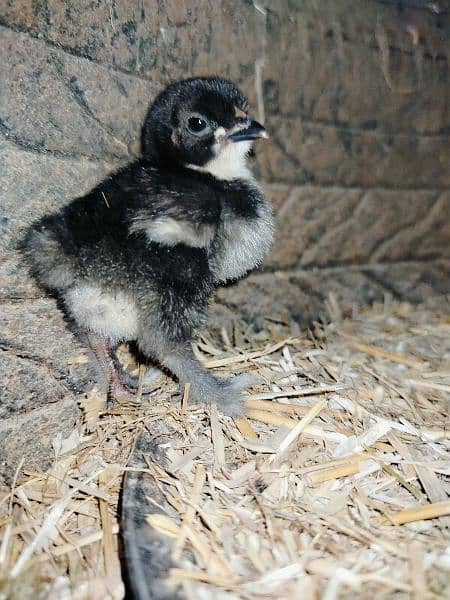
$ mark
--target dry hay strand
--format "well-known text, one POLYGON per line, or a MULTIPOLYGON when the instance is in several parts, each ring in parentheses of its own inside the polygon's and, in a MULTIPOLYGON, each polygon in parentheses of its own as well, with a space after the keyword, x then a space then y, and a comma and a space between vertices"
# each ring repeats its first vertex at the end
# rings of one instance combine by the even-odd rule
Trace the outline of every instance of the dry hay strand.
POLYGON ((334 598, 445 598, 450 597, 450 432, 449 413, 450 383, 450 322, 448 301, 418 307, 394 303, 376 304, 370 309, 352 309, 352 318, 342 318, 334 298, 329 303, 336 317, 329 325, 316 324, 309 336, 292 338, 273 324, 256 337, 246 332, 223 332, 221 343, 202 337, 195 350, 205 364, 226 376, 245 369, 259 377, 260 382, 251 389, 245 416, 235 420, 189 402, 189 385, 181 396, 176 385, 167 377, 154 387, 153 399, 115 407, 105 414, 104 397, 95 387, 82 401, 86 420, 66 439, 54 439, 55 461, 48 473, 35 473, 19 467, 15 484, 0 497, 0 597, 23 598, 34 596, 52 599, 123 598, 124 590, 119 563, 117 506, 121 479, 140 430, 153 430, 162 420, 171 433, 169 445, 165 442, 167 464, 148 463, 167 502, 147 516, 148 527, 158 532, 171 548, 174 566, 170 574, 171 585, 179 585, 187 599, 334 598), (245 348, 233 346, 231 339, 247 340, 245 348))

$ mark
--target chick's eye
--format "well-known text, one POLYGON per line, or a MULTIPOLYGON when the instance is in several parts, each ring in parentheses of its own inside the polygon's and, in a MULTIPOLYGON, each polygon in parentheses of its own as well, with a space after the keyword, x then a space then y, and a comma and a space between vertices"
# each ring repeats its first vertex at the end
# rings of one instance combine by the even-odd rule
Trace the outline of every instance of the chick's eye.
POLYGON ((190 117, 188 120, 188 127, 191 132, 196 133, 200 133, 205 130, 207 126, 207 122, 203 119, 199 117, 190 117))

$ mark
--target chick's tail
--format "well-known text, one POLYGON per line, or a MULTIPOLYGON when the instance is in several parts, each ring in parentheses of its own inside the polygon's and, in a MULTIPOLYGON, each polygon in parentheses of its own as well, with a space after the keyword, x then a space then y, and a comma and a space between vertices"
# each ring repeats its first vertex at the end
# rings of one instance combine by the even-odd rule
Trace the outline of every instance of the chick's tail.
POLYGON ((57 237, 57 233, 40 222, 29 230, 24 242, 24 253, 31 271, 38 281, 47 288, 60 291, 69 288, 74 281, 75 257, 65 253, 57 237))

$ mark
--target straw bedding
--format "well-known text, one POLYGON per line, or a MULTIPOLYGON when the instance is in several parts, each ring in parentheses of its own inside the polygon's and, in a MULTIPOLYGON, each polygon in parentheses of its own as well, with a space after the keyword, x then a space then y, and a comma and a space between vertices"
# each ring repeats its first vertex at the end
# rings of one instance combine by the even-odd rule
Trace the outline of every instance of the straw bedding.
MULTIPOLYGON (((152 398, 126 404, 118 403, 110 413, 105 412, 104 393, 96 388, 80 399, 85 418, 67 439, 54 439, 55 461, 48 473, 29 472, 19 464, 13 488, 0 491, 0 598, 98 599, 123 597, 124 591, 118 551, 118 501, 123 473, 139 433, 165 423, 172 435, 165 443, 166 460, 159 464, 148 460, 148 471, 164 495, 165 504, 156 504, 147 516, 148 525, 170 545, 173 561, 169 585, 178 585, 187 599, 333 598, 450 598, 450 315, 448 299, 417 307, 387 301, 367 309, 341 306, 330 296, 327 320, 300 334, 295 324, 266 321, 268 327, 257 334, 237 327, 215 339, 201 337, 196 349, 202 360, 219 374, 253 373, 258 380, 250 390, 246 417, 234 420, 212 409, 190 405, 188 385, 179 399, 177 385, 164 376, 153 382, 152 398)), ((122 359, 130 370, 135 367, 125 348, 122 359)), ((88 358, 82 353, 73 360, 70 369, 88 358)))

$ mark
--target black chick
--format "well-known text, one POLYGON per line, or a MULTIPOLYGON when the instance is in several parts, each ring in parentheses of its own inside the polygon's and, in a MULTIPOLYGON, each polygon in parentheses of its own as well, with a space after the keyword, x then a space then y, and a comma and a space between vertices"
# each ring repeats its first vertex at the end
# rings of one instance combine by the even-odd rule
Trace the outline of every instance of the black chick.
POLYGON ((142 131, 142 158, 113 174, 84 197, 76 199, 57 213, 45 217, 31 228, 26 239, 26 251, 34 275, 41 284, 57 293, 80 328, 90 333, 92 345, 108 378, 113 394, 124 388, 116 372, 113 349, 120 341, 135 340, 142 353, 168 369, 182 382, 191 382, 190 396, 193 401, 217 402, 225 413, 237 415, 243 410, 242 392, 250 384, 246 376, 225 380, 216 378, 195 359, 191 345, 192 338, 206 320, 209 295, 219 284, 242 277, 261 262, 270 247, 273 235, 273 219, 270 205, 263 195, 246 162, 253 139, 267 137, 265 128, 248 117, 248 101, 233 83, 214 77, 188 79, 174 83, 158 96, 149 110, 142 131))

